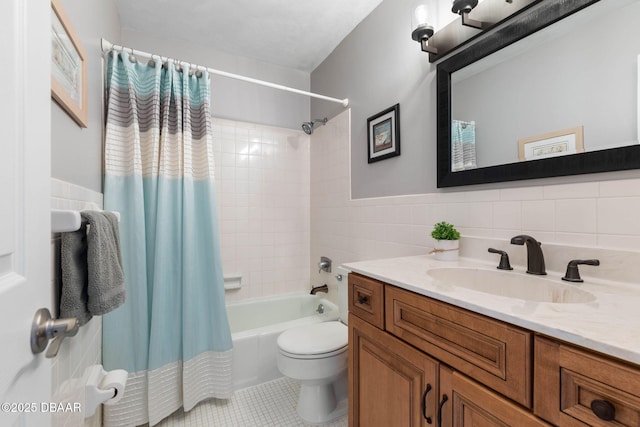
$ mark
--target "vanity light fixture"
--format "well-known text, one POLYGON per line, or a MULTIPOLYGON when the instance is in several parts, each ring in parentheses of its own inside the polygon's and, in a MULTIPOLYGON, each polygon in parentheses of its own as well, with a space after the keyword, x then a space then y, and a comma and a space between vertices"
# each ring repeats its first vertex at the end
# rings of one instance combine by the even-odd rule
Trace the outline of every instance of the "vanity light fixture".
POLYGON ((434 54, 439 53, 436 47, 428 45, 428 40, 434 33, 434 28, 428 24, 427 19, 428 10, 426 4, 421 3, 414 8, 411 21, 412 25, 412 39, 420 43, 422 51, 434 54))
MULTIPOLYGON (((469 13, 477 6, 479 0, 453 0, 452 9, 453 13, 461 15, 462 25, 468 26, 473 28, 482 29, 486 28, 489 25, 486 23, 481 21, 475 20, 469 17, 469 13)), ((509 3, 513 0, 505 0, 509 3)))

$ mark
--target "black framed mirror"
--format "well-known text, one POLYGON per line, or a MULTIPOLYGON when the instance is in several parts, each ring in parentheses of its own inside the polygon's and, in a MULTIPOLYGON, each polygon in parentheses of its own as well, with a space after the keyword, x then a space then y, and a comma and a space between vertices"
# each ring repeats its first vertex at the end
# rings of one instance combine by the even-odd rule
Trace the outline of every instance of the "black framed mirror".
MULTIPOLYGON (((640 168, 640 144, 636 144, 535 160, 519 161, 517 159, 510 163, 491 165, 452 172, 452 74, 493 54, 581 10, 598 2, 598 0, 565 0, 561 1, 543 1, 523 14, 518 15, 488 36, 437 65, 437 184, 438 188, 572 175, 626 170, 640 168)), ((598 56, 601 52, 594 51, 593 55, 598 56)), ((522 79, 522 84, 527 84, 526 79, 522 79)))

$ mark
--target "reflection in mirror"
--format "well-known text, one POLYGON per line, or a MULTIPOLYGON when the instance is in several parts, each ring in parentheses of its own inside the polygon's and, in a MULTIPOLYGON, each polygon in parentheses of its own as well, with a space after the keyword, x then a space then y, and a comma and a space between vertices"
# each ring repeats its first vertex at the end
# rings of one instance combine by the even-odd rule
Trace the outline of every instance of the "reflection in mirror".
POLYGON ((584 134, 584 151, 592 151, 637 143, 637 57, 640 52, 640 45, 629 41, 640 40, 640 1, 603 14, 595 5, 502 50, 499 55, 492 55, 451 74, 452 88, 451 92, 453 171, 456 157, 456 123, 462 121, 475 121, 475 147, 477 168, 516 162, 523 159, 519 156, 519 141, 527 141, 528 160, 581 152, 579 134, 572 132, 577 127, 582 127, 584 134))
POLYGON ((638 86, 640 53, 640 0, 622 0, 613 2, 576 0, 558 11, 545 1, 529 13, 517 17, 500 30, 438 65, 438 186, 442 187, 636 168, 640 166, 638 86), (569 16, 549 26, 545 26, 568 14, 569 16))

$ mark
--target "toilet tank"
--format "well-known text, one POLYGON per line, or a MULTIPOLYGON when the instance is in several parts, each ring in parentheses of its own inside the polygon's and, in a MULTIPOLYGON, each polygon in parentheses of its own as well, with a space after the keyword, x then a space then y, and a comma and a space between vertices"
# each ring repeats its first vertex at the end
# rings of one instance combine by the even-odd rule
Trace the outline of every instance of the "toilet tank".
POLYGON ((336 274, 342 276, 342 280, 338 280, 338 299, 339 313, 340 319, 344 324, 348 324, 348 275, 351 271, 341 266, 336 268, 336 274))

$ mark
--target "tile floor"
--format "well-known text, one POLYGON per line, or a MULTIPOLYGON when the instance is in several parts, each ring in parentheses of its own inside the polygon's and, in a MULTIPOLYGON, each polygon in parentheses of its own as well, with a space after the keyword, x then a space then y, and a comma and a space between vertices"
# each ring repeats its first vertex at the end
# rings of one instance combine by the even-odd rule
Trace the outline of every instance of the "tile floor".
MULTIPOLYGON (((295 407, 299 390, 299 384, 287 378, 283 377, 269 382, 237 391, 231 401, 212 400, 201 403, 188 413, 184 413, 182 409, 157 425, 160 427, 304 427, 308 426, 297 417, 295 407)), ((346 416, 331 423, 323 425, 323 427, 346 427, 348 423, 346 416)))

